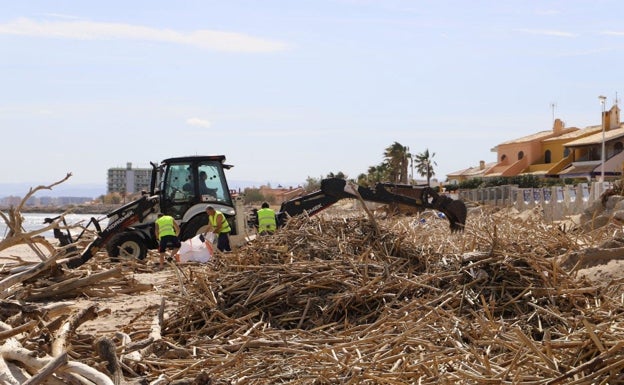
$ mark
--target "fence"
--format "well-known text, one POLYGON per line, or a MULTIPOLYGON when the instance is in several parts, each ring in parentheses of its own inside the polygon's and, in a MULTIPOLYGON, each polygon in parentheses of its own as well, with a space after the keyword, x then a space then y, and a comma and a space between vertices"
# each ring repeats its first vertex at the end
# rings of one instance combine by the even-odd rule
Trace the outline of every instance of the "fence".
POLYGON ((504 207, 514 207, 522 211, 540 206, 543 210, 545 219, 551 221, 563 219, 567 216, 581 213, 596 201, 601 199, 601 194, 612 186, 610 182, 594 182, 590 184, 584 183, 573 186, 558 186, 539 188, 519 188, 514 185, 509 185, 478 189, 466 190, 458 190, 458 197, 463 200, 504 207))

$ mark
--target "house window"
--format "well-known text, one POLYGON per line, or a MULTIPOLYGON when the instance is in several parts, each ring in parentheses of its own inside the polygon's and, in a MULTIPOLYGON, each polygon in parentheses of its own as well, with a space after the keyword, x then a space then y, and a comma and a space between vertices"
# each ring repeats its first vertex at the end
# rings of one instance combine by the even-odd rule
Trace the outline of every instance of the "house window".
POLYGON ((616 142, 614 145, 614 154, 616 154, 621 153, 624 148, 624 144, 623 146, 622 142, 616 142))
POLYGON ((551 152, 550 150, 546 150, 544 156, 544 163, 551 163, 551 152))
POLYGON ((519 151, 521 152, 518 152, 517 159, 519 160, 523 159, 524 155, 523 151, 519 151))
POLYGON ((501 157, 501 162, 504 162, 506 159, 507 158, 505 154, 504 153, 501 157))
POLYGON ((570 148, 567 148, 567 146, 564 150, 563 156, 566 157, 568 157, 570 153, 570 148))

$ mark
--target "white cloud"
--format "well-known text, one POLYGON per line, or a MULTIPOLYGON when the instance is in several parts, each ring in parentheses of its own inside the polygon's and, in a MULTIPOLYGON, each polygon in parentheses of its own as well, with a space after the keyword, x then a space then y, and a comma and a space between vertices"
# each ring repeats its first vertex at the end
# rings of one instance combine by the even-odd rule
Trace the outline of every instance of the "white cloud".
POLYGON ((616 36, 624 36, 624 31, 605 31, 600 33, 603 35, 616 36))
POLYGON ((552 30, 544 30, 524 29, 519 29, 516 31, 529 34, 538 35, 550 36, 561 37, 576 37, 579 35, 577 34, 568 32, 552 30))
POLYGON ((211 122, 203 119, 197 118, 190 118, 186 120, 186 123, 191 126, 197 127, 208 128, 211 126, 211 122))
POLYGON ((282 42, 260 38, 241 33, 211 30, 200 30, 189 32, 183 32, 167 29, 160 29, 142 26, 118 23, 108 23, 85 21, 66 21, 56 22, 38 21, 26 18, 20 18, 13 21, 0 25, 0 35, 14 35, 53 38, 81 40, 134 40, 153 41, 189 45, 204 49, 229 52, 272 52, 286 50, 289 46, 282 42))

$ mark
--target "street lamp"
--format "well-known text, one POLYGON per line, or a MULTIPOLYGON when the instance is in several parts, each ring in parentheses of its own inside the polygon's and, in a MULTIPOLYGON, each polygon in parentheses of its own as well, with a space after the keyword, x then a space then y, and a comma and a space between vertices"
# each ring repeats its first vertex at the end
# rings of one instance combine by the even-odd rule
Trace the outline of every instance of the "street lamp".
POLYGON ((601 177, 600 182, 604 182, 604 175, 605 169, 604 171, 605 159, 605 107, 606 97, 602 95, 598 97, 602 106, 601 124, 602 126, 602 140, 601 163, 601 177))

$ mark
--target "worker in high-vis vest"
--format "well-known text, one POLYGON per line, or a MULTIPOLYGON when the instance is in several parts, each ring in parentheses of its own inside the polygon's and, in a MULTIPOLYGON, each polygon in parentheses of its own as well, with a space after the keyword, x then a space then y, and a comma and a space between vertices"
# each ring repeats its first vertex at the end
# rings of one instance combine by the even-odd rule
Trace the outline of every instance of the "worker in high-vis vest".
POLYGON ((208 221, 212 228, 212 232, 214 233, 217 238, 217 249, 223 252, 226 251, 231 251, 229 239, 229 235, 231 231, 230 225, 222 212, 216 210, 211 206, 206 207, 206 212, 208 216, 208 221))
POLYGON ((181 245, 179 238, 180 229, 179 226, 173 217, 159 212, 158 218, 155 222, 155 232, 159 240, 160 265, 160 269, 164 269, 164 256, 165 252, 168 247, 172 248, 171 258, 173 258, 176 252, 177 252, 181 245))
POLYGON ((269 203, 265 202, 261 205, 261 209, 257 211, 257 221, 258 231, 259 235, 269 235, 273 234, 276 230, 277 226, 277 220, 276 216, 275 211, 269 208, 269 203))

